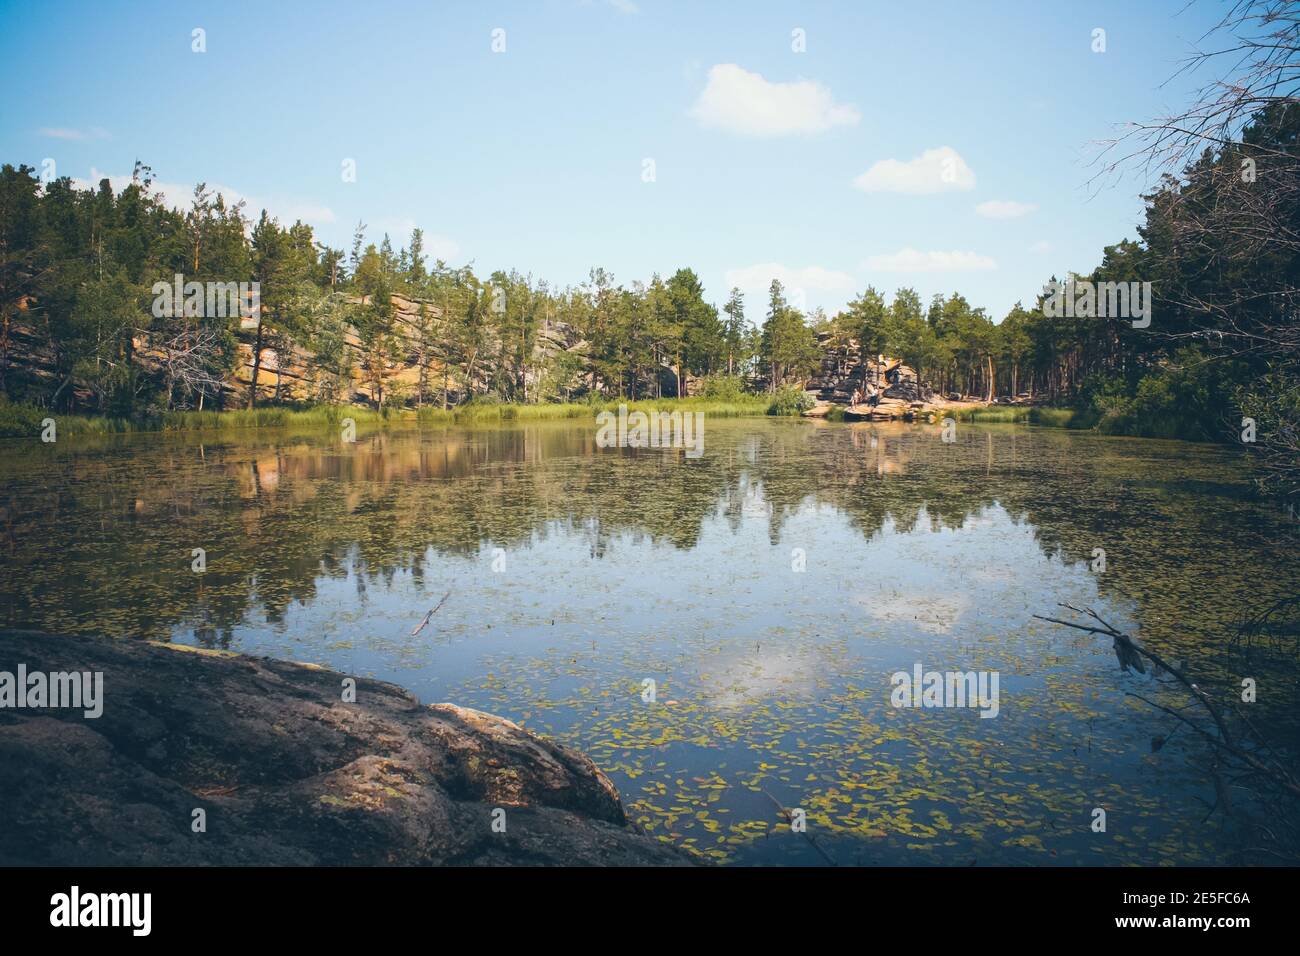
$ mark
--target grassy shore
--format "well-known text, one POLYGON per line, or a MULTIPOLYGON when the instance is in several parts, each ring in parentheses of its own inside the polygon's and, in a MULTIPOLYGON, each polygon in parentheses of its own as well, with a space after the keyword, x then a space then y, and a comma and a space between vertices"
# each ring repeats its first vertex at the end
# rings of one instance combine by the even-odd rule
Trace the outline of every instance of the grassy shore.
POLYGON ((40 437, 46 419, 54 418, 58 436, 99 435, 144 432, 191 432, 235 429, 337 426, 343 419, 350 418, 359 426, 380 427, 407 424, 452 425, 483 425, 563 419, 593 419, 601 410, 617 411, 620 404, 626 404, 630 411, 659 409, 671 411, 702 412, 712 417, 764 416, 770 404, 770 396, 757 395, 725 400, 701 398, 550 404, 524 405, 474 402, 452 409, 431 408, 411 409, 386 408, 377 410, 361 406, 271 407, 217 411, 179 411, 135 418, 54 413, 31 405, 0 403, 0 438, 40 437))
POLYGON ((1104 435, 1196 441, 1209 441, 1204 434, 1188 433, 1184 422, 1171 416, 1151 415, 1145 417, 1105 415, 1095 408, 1079 408, 980 406, 955 408, 944 413, 960 421, 979 423, 1022 423, 1075 430, 1092 430, 1104 435))
MULTIPOLYGON (((620 405, 626 405, 630 411, 667 411, 700 412, 715 418, 769 415, 774 400, 769 395, 745 395, 725 399, 699 398, 630 401, 617 399, 587 403, 512 404, 476 401, 453 409, 436 408, 404 409, 390 407, 378 410, 362 406, 269 407, 220 411, 178 411, 137 418, 53 413, 35 406, 0 402, 0 438, 39 438, 47 418, 54 418, 59 437, 144 432, 198 432, 256 428, 288 428, 337 427, 342 420, 350 417, 358 427, 483 425, 591 419, 602 411, 616 412, 620 405)), ((963 422, 991 424, 1022 424, 1071 429, 1097 429, 1105 433, 1123 434, 1124 430, 1107 428, 1096 413, 1087 409, 971 405, 947 408, 942 414, 963 422)), ((833 409, 826 419, 833 421, 843 420, 842 409, 833 409)))
POLYGON ((561 419, 593 418, 602 411, 616 412, 621 405, 626 405, 629 412, 659 410, 703 413, 711 417, 740 417, 765 415, 771 403, 770 395, 747 395, 730 399, 690 398, 633 401, 616 399, 594 403, 526 404, 473 403, 453 409, 424 408, 418 411, 417 417, 422 423, 443 424, 489 424, 499 422, 522 422, 561 419))
POLYGON ((0 404, 0 437, 40 437, 46 418, 55 420, 58 436, 101 435, 140 432, 175 432, 336 424, 344 418, 351 417, 359 424, 382 423, 399 418, 396 412, 387 414, 369 409, 326 406, 298 409, 280 407, 221 411, 180 411, 136 418, 56 413, 30 405, 0 404))
POLYGON ((950 415, 958 421, 978 423, 1025 423, 1049 427, 1070 428, 1092 428, 1096 423, 1096 417, 1084 411, 1066 408, 998 406, 969 406, 944 411, 945 416, 950 415))

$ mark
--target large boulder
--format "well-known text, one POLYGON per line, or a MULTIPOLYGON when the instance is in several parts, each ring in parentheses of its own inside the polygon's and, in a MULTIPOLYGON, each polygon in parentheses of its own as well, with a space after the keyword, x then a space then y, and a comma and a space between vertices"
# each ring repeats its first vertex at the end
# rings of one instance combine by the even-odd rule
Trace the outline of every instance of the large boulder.
POLYGON ((88 719, 82 709, 0 707, 0 796, 5 824, 0 830, 0 865, 281 864, 285 865, 468 864, 680 864, 688 861, 678 851, 639 832, 627 819, 615 787, 590 759, 492 715, 447 704, 422 706, 412 694, 392 684, 356 677, 355 703, 343 702, 345 675, 310 665, 132 641, 0 631, 0 673, 102 672, 102 715, 88 719), (196 832, 199 809, 205 811, 205 832, 196 832))

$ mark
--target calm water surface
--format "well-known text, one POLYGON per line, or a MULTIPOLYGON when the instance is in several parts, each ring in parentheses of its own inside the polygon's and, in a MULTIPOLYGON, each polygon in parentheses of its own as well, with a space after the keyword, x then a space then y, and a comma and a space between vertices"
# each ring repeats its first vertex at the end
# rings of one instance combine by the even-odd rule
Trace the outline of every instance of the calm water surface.
POLYGON ((446 700, 494 712, 584 750, 614 779, 631 811, 651 833, 724 863, 1209 863, 1226 861, 1234 838, 1204 816, 1214 794, 1199 771, 1199 749, 1180 733, 1156 754, 1150 742, 1171 726, 1126 691, 1162 698, 1168 690, 1120 670, 1108 642, 1032 619, 1085 603, 1225 691, 1247 674, 1261 681, 1261 714, 1294 741, 1295 656, 1229 640, 1243 617, 1300 586, 1294 525, 1253 498, 1242 460, 1229 449, 1018 427, 961 426, 952 445, 934 427, 709 419, 702 458, 670 450, 597 449, 593 424, 556 423, 516 428, 364 431, 353 446, 328 433, 223 433, 218 439, 151 436, 0 445, 0 624, 159 639, 306 661, 395 682, 430 702, 446 700), (998 671, 1001 711, 988 720, 973 709, 894 709, 889 675, 920 662, 927 670, 998 671), (785 827, 778 805, 805 809, 812 841, 785 827), (411 630, 446 593, 448 601, 418 636, 411 630), (1091 832, 1093 807, 1106 808, 1107 833, 1091 832), (191 571, 193 548, 206 551, 206 573, 191 571), (1095 548, 1105 549, 1106 571, 1090 568, 1095 548))

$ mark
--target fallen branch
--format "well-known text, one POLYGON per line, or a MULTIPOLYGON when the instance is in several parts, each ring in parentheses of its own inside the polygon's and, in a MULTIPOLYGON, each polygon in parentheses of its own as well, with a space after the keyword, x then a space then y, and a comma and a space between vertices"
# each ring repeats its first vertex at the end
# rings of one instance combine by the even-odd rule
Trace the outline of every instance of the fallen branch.
POLYGON ((1140 660, 1145 658, 1170 675, 1187 690, 1209 716, 1218 731, 1215 735, 1181 712, 1136 694, 1130 695, 1173 717, 1190 728, 1213 746, 1217 753, 1229 755, 1294 798, 1300 798, 1300 781, 1272 755, 1271 748, 1243 714, 1239 714, 1251 737, 1249 744, 1243 742, 1230 730, 1222 711, 1199 686, 1186 676, 1182 670, 1170 664, 1157 654, 1143 647, 1104 620, 1092 608, 1080 608, 1070 604, 1062 604, 1066 609, 1089 616, 1096 624, 1091 625, 1038 615, 1035 618, 1089 633, 1111 637, 1121 665, 1145 673, 1140 660))
MULTIPOLYGON (((801 833, 813 847, 826 861, 830 866, 838 866, 836 862, 816 841, 805 829, 801 833)), ((765 789, 759 789, 772 801, 791 826, 793 833, 793 813, 765 789)))
POLYGON ((450 596, 450 590, 443 597, 434 608, 427 612, 423 620, 411 632, 412 637, 418 635, 428 623, 434 614, 440 609, 450 596))

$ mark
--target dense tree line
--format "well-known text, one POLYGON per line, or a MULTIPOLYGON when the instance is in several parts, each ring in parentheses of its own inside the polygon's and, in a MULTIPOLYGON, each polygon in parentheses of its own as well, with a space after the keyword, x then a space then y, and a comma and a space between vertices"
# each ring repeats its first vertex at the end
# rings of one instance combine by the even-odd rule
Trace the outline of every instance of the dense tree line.
POLYGON ((480 398, 529 403, 600 396, 648 398, 687 394, 703 379, 772 390, 803 383, 823 357, 816 332, 838 345, 856 343, 862 355, 899 355, 937 389, 985 399, 1022 394, 1085 408, 1115 431, 1201 438, 1233 437, 1246 413, 1255 418, 1269 455, 1295 458, 1300 410, 1300 340, 1296 319, 1300 270, 1300 104, 1285 99, 1260 110, 1234 140, 1209 147, 1177 176, 1167 175, 1148 197, 1138 239, 1107 247, 1088 282, 1152 283, 1151 323, 1137 328, 1131 318, 1052 315, 1041 292, 997 321, 957 292, 925 302, 909 287, 886 297, 871 286, 834 317, 799 312, 774 280, 763 314, 750 317, 739 289, 719 309, 708 301, 698 276, 689 269, 624 285, 598 267, 577 287, 557 289, 511 269, 483 275, 427 258, 420 229, 396 252, 387 236, 376 246, 359 224, 349 253, 323 245, 301 221, 285 227, 263 211, 255 222, 200 184, 188 210, 170 209, 151 188, 151 170, 138 165, 132 182, 116 195, 106 179, 94 190, 79 190, 66 178, 43 184, 27 165, 0 169, 0 391, 6 398, 64 410, 82 407, 113 414, 230 404, 229 383, 241 339, 251 350, 251 385, 237 403, 253 405, 266 387, 262 356, 297 346, 310 357, 313 400, 343 402, 358 378, 376 404, 449 404, 480 398), (251 319, 150 308, 153 284, 179 273, 187 280, 259 283, 261 304, 251 319), (396 322, 394 294, 419 303, 415 322, 396 322), (537 350, 539 335, 561 329, 569 348, 537 350), (392 384, 397 368, 417 369, 415 387, 392 384))
POLYGON ((1050 402, 1080 406, 1115 431, 1199 438, 1236 438, 1244 412, 1252 413, 1260 430, 1300 452, 1300 322, 1296 319, 1300 298, 1300 102, 1274 103, 1255 116, 1238 139, 1206 150, 1178 176, 1166 175, 1148 196, 1138 241, 1125 240, 1107 248, 1093 272, 1067 278, 1101 289, 1105 283, 1151 283, 1149 323, 1126 316, 1055 315, 1040 291, 1028 307, 1019 303, 997 322, 958 293, 935 296, 926 307, 912 288, 899 289, 888 303, 880 291, 869 287, 828 324, 841 341, 856 337, 866 354, 899 355, 939 390, 983 398, 1027 394, 1050 402))
POLYGON ((197 407, 222 398, 220 382, 233 368, 241 335, 251 349, 252 380, 263 385, 263 356, 296 345, 312 357, 317 400, 340 401, 355 374, 377 402, 446 403, 488 395, 507 401, 545 401, 591 394, 640 398, 684 394, 700 377, 742 376, 751 387, 774 389, 803 381, 822 358, 814 332, 826 333, 837 344, 859 343, 863 354, 901 355, 941 390, 988 397, 1030 391, 1054 400, 1074 394, 1089 372, 1112 367, 1119 330, 1084 320, 1049 322, 1019 306, 998 324, 959 294, 935 297, 926 308, 912 289, 898 290, 890 304, 871 287, 833 318, 798 311, 774 279, 764 312, 750 321, 742 293, 734 288, 722 310, 709 303, 697 274, 688 269, 623 286, 599 267, 577 288, 554 289, 514 270, 477 276, 472 268, 427 261, 419 228, 397 252, 386 235, 376 247, 359 225, 349 254, 317 242, 305 223, 283 226, 263 211, 255 223, 200 184, 188 211, 171 210, 151 189, 147 166, 116 196, 105 180, 95 192, 78 190, 66 179, 42 185, 30 167, 0 169, 0 387, 11 398, 69 410, 88 394, 95 410, 126 414, 150 407, 197 407), (256 320, 242 328, 236 316, 150 314, 151 286, 180 272, 187 281, 251 281, 262 289, 256 320), (7 370, 28 365, 9 332, 20 322, 52 357, 53 377, 14 378, 7 370), (546 324, 567 327, 583 340, 580 349, 550 353, 543 367, 534 367, 538 334, 546 324), (141 362, 136 354, 141 344, 165 358, 189 348, 198 358, 169 378, 166 361, 141 362), (397 293, 421 302, 416 327, 396 325, 391 299, 397 293), (412 395, 388 391, 390 371, 403 364, 420 372, 412 395), (350 329, 360 341, 360 350, 345 347, 350 329))
MULTIPOLYGON (((489 396, 505 401, 534 402, 594 395, 644 398, 683 394, 704 376, 748 376, 766 339, 746 320, 743 296, 735 289, 722 312, 705 300, 702 283, 690 269, 622 286, 600 268, 578 287, 560 290, 513 270, 482 275, 426 257, 421 229, 398 251, 386 235, 378 245, 366 242, 364 226, 359 225, 349 254, 319 242, 302 221, 285 227, 264 211, 255 222, 200 184, 187 211, 169 208, 151 188, 151 171, 139 165, 129 186, 115 194, 106 179, 94 191, 76 189, 69 178, 42 184, 30 166, 0 168, 0 392, 9 399, 67 410, 83 407, 117 415, 230 402, 220 385, 233 371, 241 338, 251 350, 251 382, 241 404, 253 405, 265 384, 264 356, 298 347, 310 356, 315 400, 348 401, 347 385, 359 377, 376 403, 441 404, 489 396), (260 305, 247 319, 176 308, 155 315, 153 286, 178 274, 187 282, 258 283, 260 305), (548 326, 579 340, 576 348, 549 350, 538 368, 537 336, 548 326), (398 324, 393 303, 395 294, 418 302, 417 321, 398 324), (395 368, 417 369, 415 389, 396 390, 390 380, 395 368)), ((781 297, 775 324, 803 330, 798 360, 807 366, 811 337, 801 318, 781 297)), ((785 337, 776 334, 772 347, 783 377, 795 369, 785 337)))

